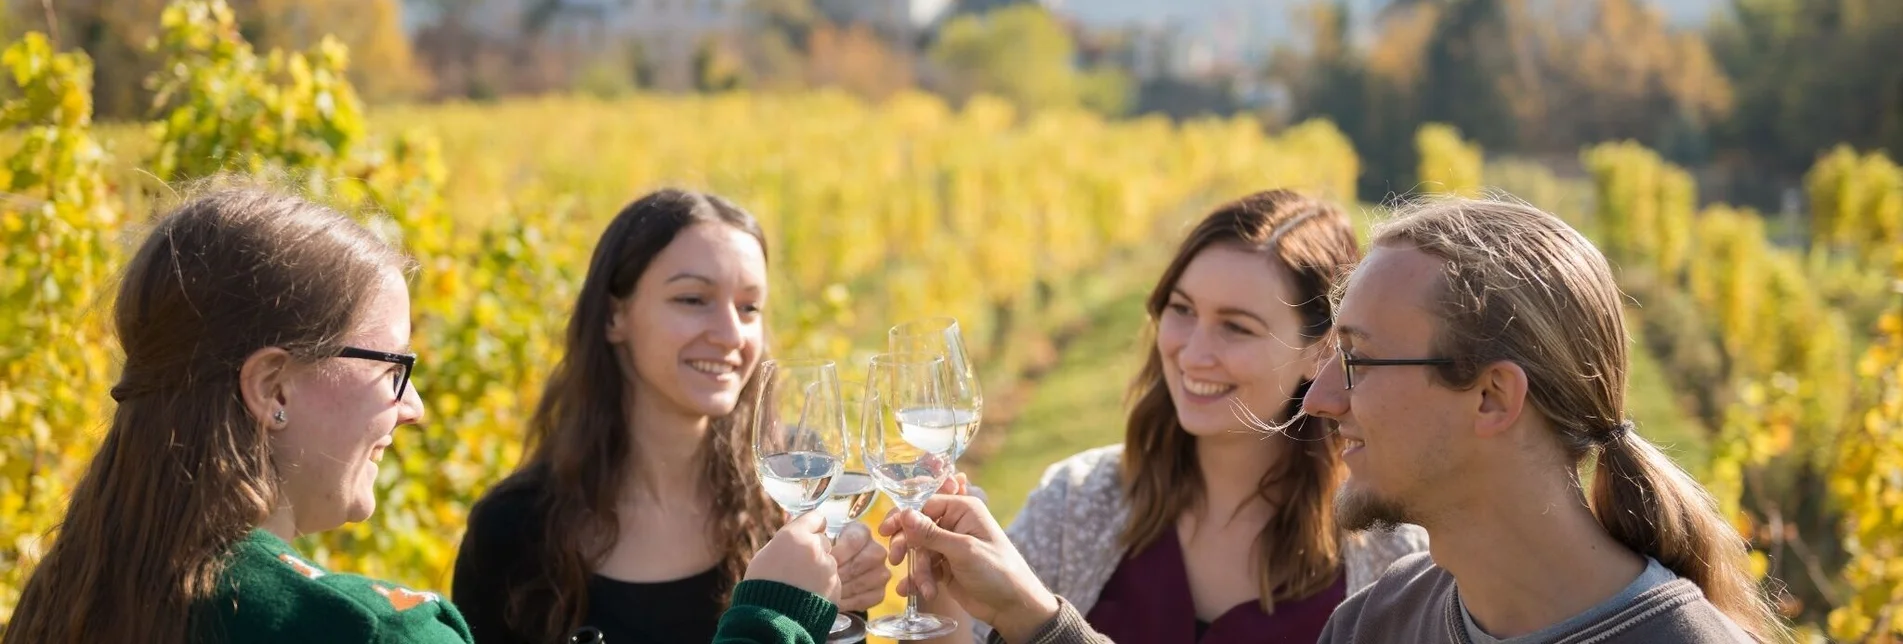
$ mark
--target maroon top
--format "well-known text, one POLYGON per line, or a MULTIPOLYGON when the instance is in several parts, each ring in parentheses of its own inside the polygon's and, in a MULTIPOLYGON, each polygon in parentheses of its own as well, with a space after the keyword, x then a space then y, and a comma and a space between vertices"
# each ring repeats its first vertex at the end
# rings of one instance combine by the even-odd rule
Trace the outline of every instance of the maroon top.
POLYGON ((1277 642, 1316 642, 1335 608, 1346 596, 1345 570, 1340 574, 1334 584, 1310 598, 1276 604, 1274 614, 1264 614, 1257 599, 1238 604, 1207 625, 1196 618, 1182 549, 1174 530, 1166 530, 1153 544, 1125 558, 1106 583, 1100 598, 1085 617, 1092 628, 1116 642, 1140 642, 1166 644, 1277 642))

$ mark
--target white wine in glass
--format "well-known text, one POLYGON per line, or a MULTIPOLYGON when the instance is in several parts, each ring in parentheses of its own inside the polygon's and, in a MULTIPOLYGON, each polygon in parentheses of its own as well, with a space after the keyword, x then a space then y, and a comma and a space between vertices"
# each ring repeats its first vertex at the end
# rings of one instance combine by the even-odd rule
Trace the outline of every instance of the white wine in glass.
POLYGON ((972 362, 958 320, 950 317, 932 317, 897 324, 888 331, 889 350, 896 353, 924 353, 941 355, 946 361, 945 374, 947 381, 943 389, 944 400, 956 416, 950 423, 957 428, 953 438, 957 441, 953 453, 954 458, 961 457, 974 439, 982 417, 983 397, 975 366, 972 362))
MULTIPOLYGON (((959 428, 954 424, 958 416, 942 397, 945 360, 938 354, 912 352, 879 354, 871 358, 862 423, 863 456, 872 480, 902 509, 918 511, 951 473, 959 428)), ((956 621, 943 616, 919 612, 917 595, 909 596, 904 614, 881 617, 867 623, 866 630, 873 635, 898 640, 923 640, 950 634, 956 627, 956 621)), ((917 577, 919 557, 907 557, 909 576, 917 577)))
POLYGON ((763 379, 751 429, 756 468, 766 493, 787 512, 796 516, 816 509, 826 498, 846 461, 850 444, 835 363, 823 360, 763 361, 760 374, 763 379))

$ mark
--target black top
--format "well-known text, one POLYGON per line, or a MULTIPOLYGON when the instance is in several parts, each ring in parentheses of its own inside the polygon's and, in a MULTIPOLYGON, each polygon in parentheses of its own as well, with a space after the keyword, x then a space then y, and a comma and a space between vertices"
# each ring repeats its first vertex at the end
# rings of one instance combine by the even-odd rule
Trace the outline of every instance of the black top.
MULTIPOLYGON (((541 544, 544 511, 540 506, 540 488, 532 482, 517 480, 493 490, 472 508, 455 567, 451 598, 465 617, 476 644, 565 644, 566 638, 551 643, 532 640, 504 621, 509 589, 535 578, 537 563, 532 555, 541 544)), ((721 610, 723 588, 717 567, 686 578, 661 582, 626 582, 594 574, 589 579, 587 614, 583 624, 600 630, 603 644, 706 642, 712 641, 721 610)), ((532 607, 528 614, 547 615, 552 607, 532 607)))

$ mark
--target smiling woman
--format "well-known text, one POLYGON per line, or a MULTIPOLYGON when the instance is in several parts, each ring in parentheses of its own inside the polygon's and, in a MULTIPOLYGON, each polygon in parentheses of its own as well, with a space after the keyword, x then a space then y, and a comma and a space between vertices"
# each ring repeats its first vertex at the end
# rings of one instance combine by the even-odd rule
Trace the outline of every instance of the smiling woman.
POLYGON ((192 200, 161 219, 129 265, 116 302, 116 332, 125 354, 113 423, 73 496, 54 546, 29 581, 5 638, 6 643, 327 641, 467 642, 470 636, 459 614, 436 595, 353 575, 329 573, 295 552, 289 540, 366 519, 374 512, 377 464, 399 426, 419 422, 425 410, 407 378, 416 358, 408 353, 410 305, 404 277, 409 261, 347 216, 302 200, 252 189, 226 189, 192 200))
MULTIPOLYGON (((709 642, 750 558, 783 523, 782 514, 764 492, 755 473, 745 425, 758 389, 753 373, 766 354, 767 253, 763 233, 752 216, 720 196, 664 189, 639 199, 621 211, 601 236, 567 330, 565 357, 555 368, 529 429, 530 454, 523 464, 474 506, 455 567, 454 598, 472 616, 471 627, 480 642, 555 642, 588 627, 610 642, 709 642)), ((877 602, 889 574, 883 565, 863 565, 864 574, 844 576, 843 608, 864 609, 877 602)), ((884 550, 865 537, 854 551, 863 562, 883 559, 884 550)))
POLYGON ((1186 238, 1145 303, 1155 341, 1131 388, 1132 403, 1123 444, 1087 451, 1050 467, 1008 533, 1049 588, 1065 598, 1095 629, 1115 641, 1303 641, 1315 638, 1333 607, 1400 556, 1425 546, 1417 529, 1378 535, 1347 535, 1333 522, 1333 494, 1345 474, 1332 428, 1323 420, 1298 416, 1299 403, 1313 376, 1333 312, 1328 294, 1337 275, 1360 257, 1348 216, 1331 204, 1280 190, 1253 194, 1212 211, 1186 238), (1271 419, 1278 429, 1266 435, 1247 419, 1258 415, 1271 419))

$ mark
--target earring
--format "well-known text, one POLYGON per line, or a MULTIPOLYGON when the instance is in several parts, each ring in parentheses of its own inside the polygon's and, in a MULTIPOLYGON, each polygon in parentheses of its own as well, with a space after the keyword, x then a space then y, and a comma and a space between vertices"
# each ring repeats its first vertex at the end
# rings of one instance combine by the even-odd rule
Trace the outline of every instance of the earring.
POLYGON ((273 419, 276 423, 281 425, 286 422, 286 415, 284 410, 280 408, 273 413, 273 419))

